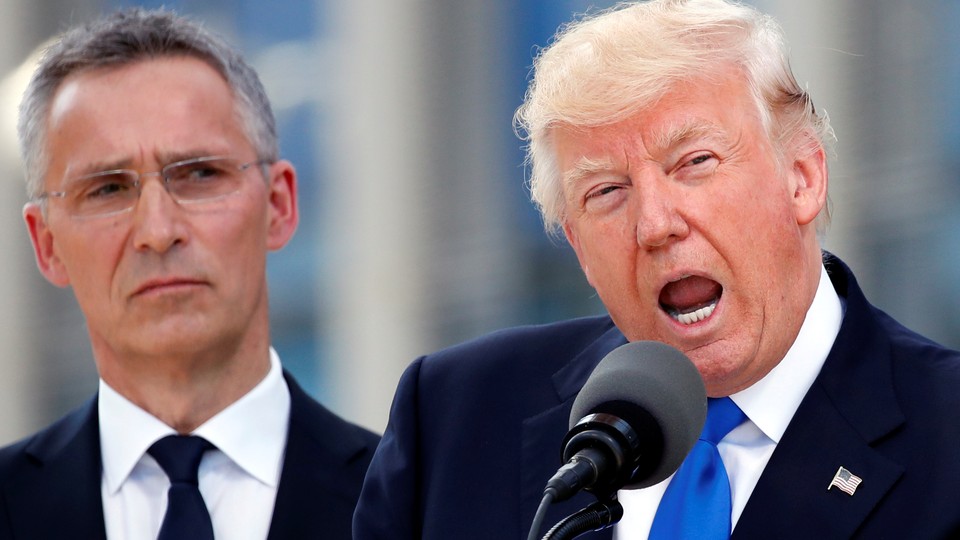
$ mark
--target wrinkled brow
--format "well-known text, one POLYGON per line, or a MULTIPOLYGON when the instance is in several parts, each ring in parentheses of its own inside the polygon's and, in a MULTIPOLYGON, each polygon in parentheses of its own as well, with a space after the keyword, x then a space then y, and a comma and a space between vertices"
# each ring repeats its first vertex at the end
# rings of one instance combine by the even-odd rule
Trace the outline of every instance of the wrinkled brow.
MULTIPOLYGON (((71 178, 76 178, 87 175, 122 169, 138 170, 137 166, 133 157, 124 157, 115 159, 91 161, 76 169, 68 171, 66 177, 71 178)), ((225 155, 223 151, 218 152, 205 148, 194 149, 196 150, 168 152, 161 152, 155 156, 161 167, 174 163, 202 157, 217 156, 225 155)))
POLYGON ((664 126, 652 133, 650 139, 652 148, 669 149, 693 139, 708 139, 717 141, 726 145, 730 145, 731 141, 727 133, 715 124, 699 119, 693 119, 686 122, 664 126))
POLYGON ((607 158, 593 159, 585 157, 581 157, 574 165, 574 166, 563 174, 563 183, 565 187, 569 188, 574 186, 583 179, 595 174, 612 170, 614 167, 613 161, 607 158))

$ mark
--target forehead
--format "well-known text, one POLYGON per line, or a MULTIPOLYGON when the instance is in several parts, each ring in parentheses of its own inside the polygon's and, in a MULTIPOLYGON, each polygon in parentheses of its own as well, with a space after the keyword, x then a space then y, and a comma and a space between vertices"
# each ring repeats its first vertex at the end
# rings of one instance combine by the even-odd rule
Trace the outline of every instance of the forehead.
POLYGON ((156 158, 165 153, 187 153, 201 149, 229 153, 237 145, 248 144, 238 116, 233 92, 220 73, 203 60, 191 57, 161 57, 118 66, 88 70, 71 75, 61 85, 53 97, 48 118, 48 148, 52 170, 58 163, 66 167, 77 167, 79 162, 98 160, 138 162, 156 158))
POLYGON ((566 173, 570 167, 581 161, 594 163, 620 159, 641 154, 651 157, 683 147, 687 143, 702 142, 714 145, 731 146, 740 138, 743 131, 762 128, 758 107, 746 83, 738 70, 726 70, 718 76, 678 82, 653 103, 634 112, 625 118, 605 125, 582 127, 563 125, 554 128, 551 133, 560 162, 561 173, 566 173))
MULTIPOLYGON (((226 80, 218 70, 205 60, 195 56, 185 55, 168 55, 170 56, 149 57, 112 65, 107 65, 78 70, 64 78, 52 94, 49 116, 54 120, 80 95, 103 93, 110 90, 123 92, 147 85, 169 81, 174 82, 166 87, 182 85, 183 91, 225 91, 229 100, 233 99, 232 93, 226 80)), ((121 105, 130 99, 112 104, 121 105)))

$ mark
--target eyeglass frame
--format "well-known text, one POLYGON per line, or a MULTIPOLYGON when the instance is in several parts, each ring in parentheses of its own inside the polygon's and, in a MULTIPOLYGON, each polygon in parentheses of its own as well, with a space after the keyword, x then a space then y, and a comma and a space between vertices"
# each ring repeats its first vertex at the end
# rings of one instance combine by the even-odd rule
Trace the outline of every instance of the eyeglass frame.
MULTIPOLYGON (((181 199, 169 190, 169 186, 172 177, 168 174, 171 169, 191 164, 200 164, 211 161, 220 160, 240 161, 230 156, 220 155, 203 156, 169 163, 157 171, 140 172, 134 169, 113 169, 86 174, 74 178, 66 182, 68 187, 74 183, 103 176, 121 174, 137 175, 131 186, 136 190, 137 195, 130 206, 119 210, 87 215, 70 215, 74 219, 93 219, 109 217, 132 211, 140 197, 142 193, 142 177, 147 176, 159 176, 165 191, 178 204, 191 204, 209 202, 224 198, 237 193, 239 189, 216 196, 199 199, 181 199)), ((44 191, 33 199, 45 206, 46 201, 52 198, 65 200, 69 192, 65 191, 44 191)), ((235 165, 238 173, 242 173, 254 166, 262 167, 272 164, 274 160, 261 158, 235 165)))

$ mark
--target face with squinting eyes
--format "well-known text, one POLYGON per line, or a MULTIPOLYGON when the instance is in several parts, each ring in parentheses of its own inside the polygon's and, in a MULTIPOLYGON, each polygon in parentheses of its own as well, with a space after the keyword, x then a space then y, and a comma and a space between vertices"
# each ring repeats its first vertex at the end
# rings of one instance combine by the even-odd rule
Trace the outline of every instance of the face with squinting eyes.
POLYGON ((581 129, 560 126, 552 132, 562 179, 566 211, 564 230, 591 285, 595 288, 617 325, 629 340, 657 340, 671 345, 686 353, 697 366, 711 396, 723 396, 744 389, 763 377, 781 360, 796 337, 817 288, 821 265, 814 220, 825 203, 827 176, 822 147, 787 143, 779 161, 740 71, 732 67, 720 72, 721 77, 679 83, 653 106, 615 124, 581 129))

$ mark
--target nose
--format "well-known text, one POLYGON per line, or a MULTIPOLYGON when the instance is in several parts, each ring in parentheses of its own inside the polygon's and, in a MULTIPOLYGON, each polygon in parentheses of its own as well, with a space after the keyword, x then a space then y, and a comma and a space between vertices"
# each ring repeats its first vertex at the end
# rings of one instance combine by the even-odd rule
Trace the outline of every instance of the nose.
POLYGON ((637 208, 635 214, 637 218, 636 232, 638 245, 646 249, 655 249, 666 245, 673 241, 685 238, 689 233, 689 226, 679 210, 682 203, 682 194, 678 193, 675 187, 668 185, 669 179, 665 178, 646 178, 634 183, 641 186, 636 204, 637 208))
POLYGON ((185 241, 186 237, 182 211, 179 204, 175 201, 167 191, 162 179, 158 176, 152 179, 145 175, 141 177, 140 193, 139 198, 133 209, 133 240, 136 250, 149 250, 160 253, 164 253, 172 247, 185 241))

